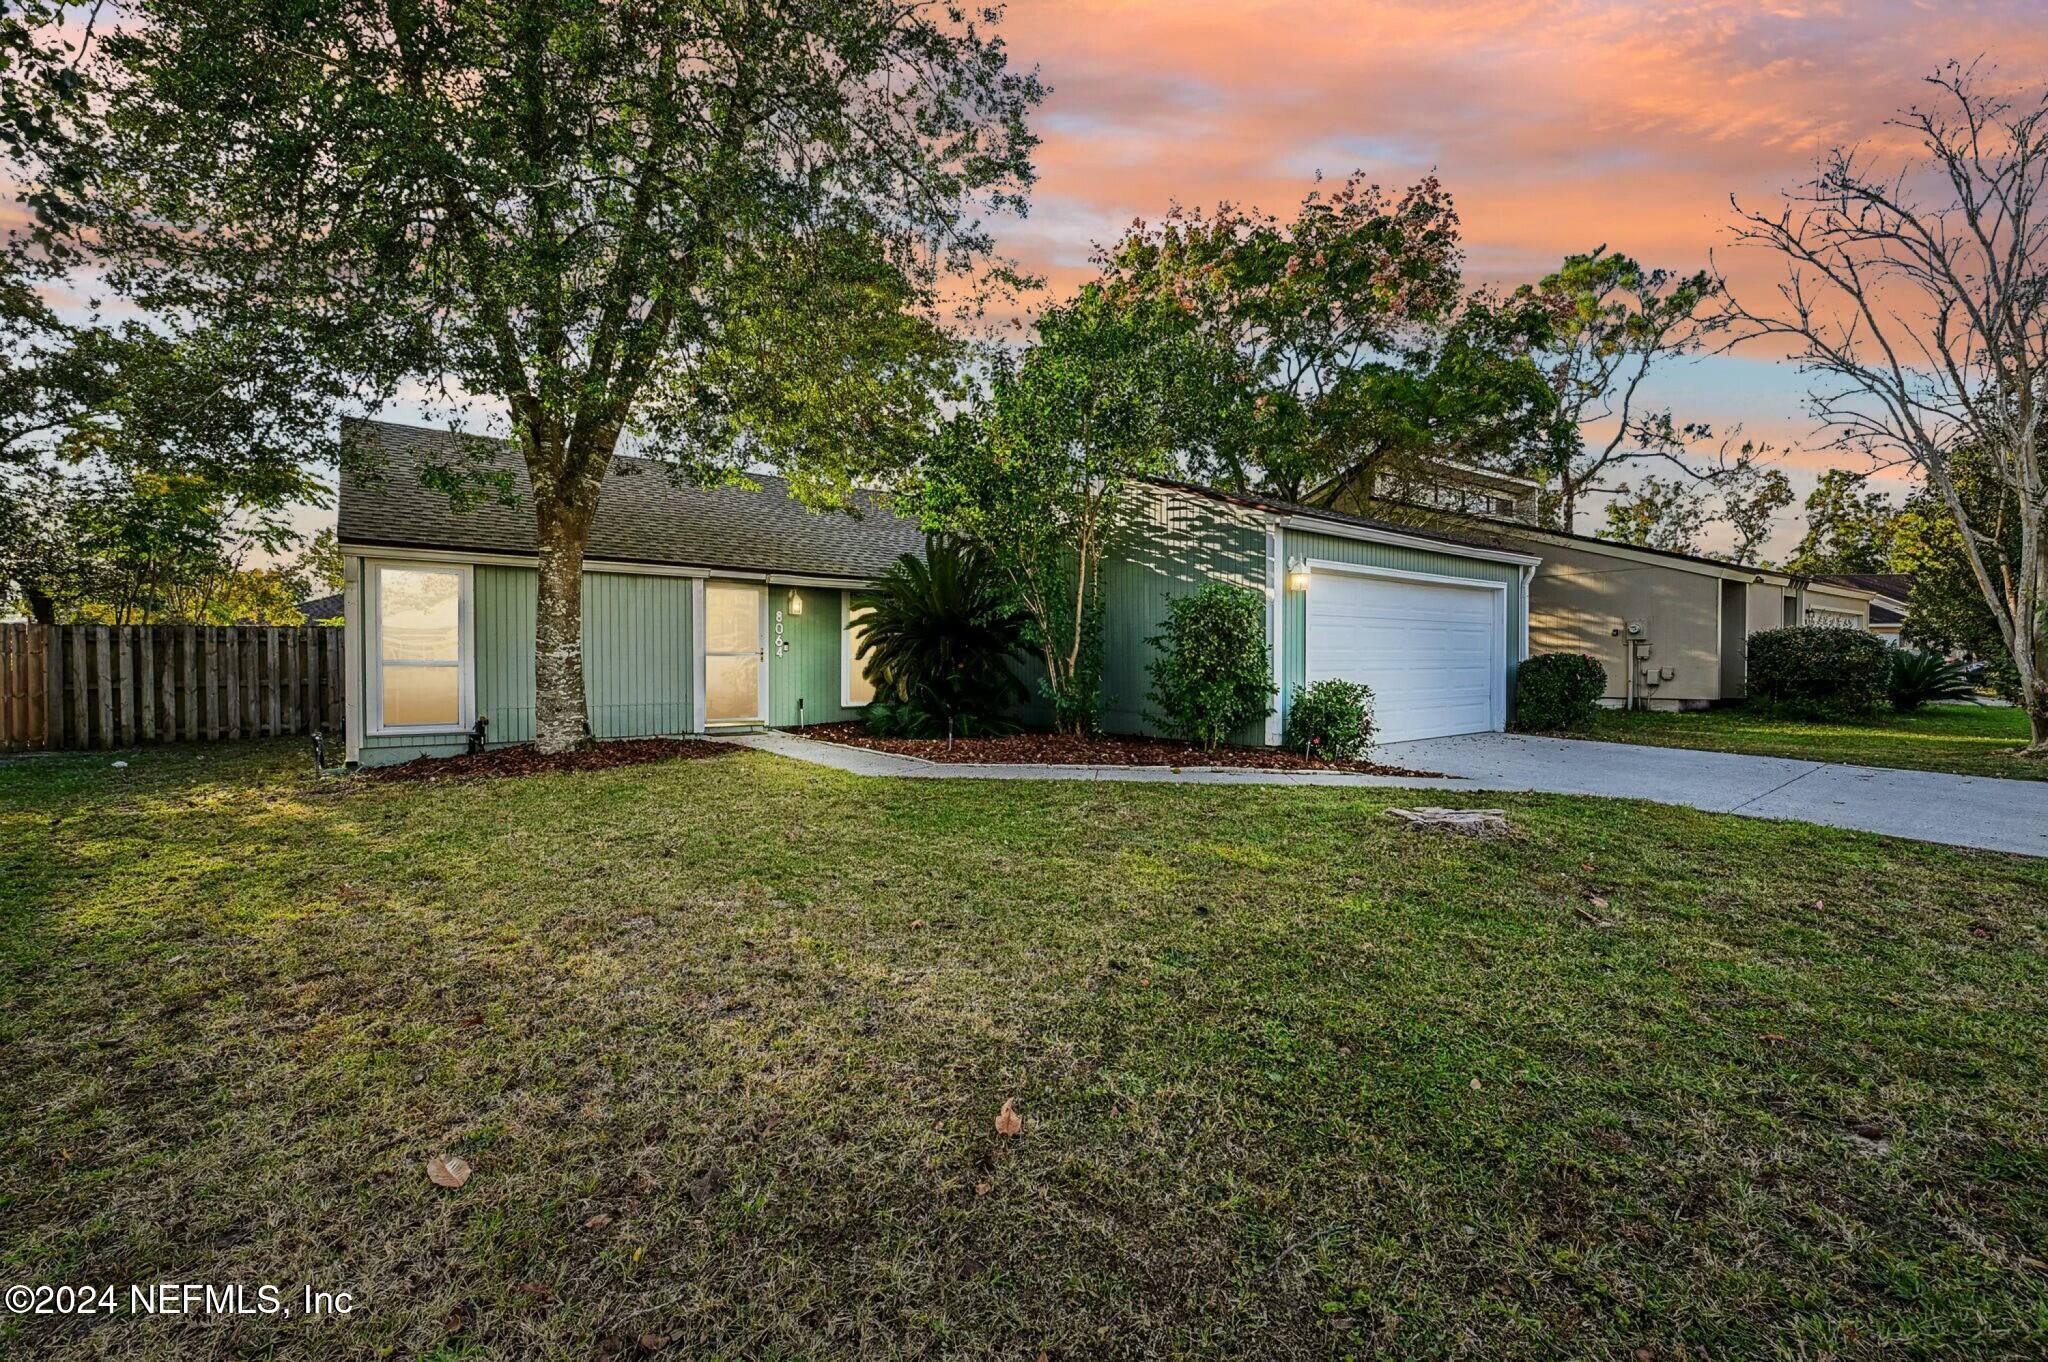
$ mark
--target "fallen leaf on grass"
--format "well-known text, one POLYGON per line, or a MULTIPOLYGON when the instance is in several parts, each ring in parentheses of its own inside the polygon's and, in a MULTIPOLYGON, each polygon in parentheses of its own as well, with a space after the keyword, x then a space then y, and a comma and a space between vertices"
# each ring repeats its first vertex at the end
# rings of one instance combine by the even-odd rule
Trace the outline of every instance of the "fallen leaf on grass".
POLYGON ((995 1121, 995 1127, 999 1134, 1009 1137, 1020 1135, 1023 1125, 1021 1117, 1014 1109, 1014 1099, 1006 1099, 995 1121))
POLYGON ((445 1156, 437 1155, 429 1158, 426 1169, 429 1180, 439 1187, 452 1190, 462 1188, 472 1175, 472 1167, 461 1156, 445 1156))

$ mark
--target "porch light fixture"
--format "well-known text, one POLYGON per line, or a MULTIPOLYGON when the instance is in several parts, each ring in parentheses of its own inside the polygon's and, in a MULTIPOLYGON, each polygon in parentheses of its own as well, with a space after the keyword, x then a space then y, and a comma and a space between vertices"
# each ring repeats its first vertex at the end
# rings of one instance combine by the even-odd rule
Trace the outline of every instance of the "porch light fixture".
POLYGON ((1310 570, 1305 560, 1297 556, 1289 558, 1288 567, 1288 585, 1291 590, 1308 590, 1310 579, 1310 570))
POLYGON ((803 603, 802 598, 797 590, 793 588, 788 592, 786 611, 789 616, 800 616, 803 612, 803 603))

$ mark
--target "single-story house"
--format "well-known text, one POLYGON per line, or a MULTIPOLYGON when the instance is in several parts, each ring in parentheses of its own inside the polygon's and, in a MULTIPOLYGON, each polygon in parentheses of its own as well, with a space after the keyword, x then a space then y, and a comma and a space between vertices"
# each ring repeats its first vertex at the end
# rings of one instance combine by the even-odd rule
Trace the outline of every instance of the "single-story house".
POLYGON ((1346 509, 1416 516, 1429 523, 1448 511, 1447 522, 1480 541, 1541 558, 1530 585, 1530 641, 1534 652, 1580 652, 1600 660, 1609 678, 1605 703, 1660 709, 1692 709, 1740 699, 1746 694, 1746 639, 1751 633, 1795 624, 1870 628, 1874 604, 1872 591, 1841 579, 1805 578, 1779 570, 1682 552, 1638 547, 1539 526, 1535 481, 1437 460, 1421 469, 1421 479, 1437 489, 1425 498, 1400 487, 1403 503, 1360 491, 1356 483, 1321 488, 1315 498, 1346 509))
POLYGON ((1828 587, 1839 587, 1870 594, 1868 629, 1893 646, 1901 646, 1903 625, 1909 613, 1913 579, 1911 574, 1879 573, 1843 573, 1818 575, 1812 579, 1817 584, 1828 587))
MULTIPOLYGON (((1161 481, 1139 486, 1104 564, 1104 727, 1144 732, 1152 645, 1170 599, 1213 579, 1238 583, 1265 595, 1268 649, 1278 708, 1257 738, 1278 742, 1287 697, 1298 684, 1332 676, 1373 686, 1382 742, 1505 727, 1514 669, 1528 652, 1528 586, 1538 555, 1458 534, 1406 528, 1354 515, 1161 481)), ((590 723, 600 739, 798 725, 856 717, 873 693, 852 648, 852 596, 903 553, 923 550, 920 528, 864 497, 854 513, 814 514, 791 499, 781 480, 760 475, 757 489, 680 487, 659 465, 623 456, 612 462, 588 544, 584 580, 584 664, 590 723)), ((493 745, 530 740, 534 716, 535 540, 522 461, 506 446, 502 465, 520 504, 489 501, 459 509, 419 477, 426 466, 458 460, 458 440, 444 432, 366 421, 348 432, 358 458, 341 478, 338 536, 345 569, 348 759, 368 765, 462 752, 479 716, 493 745)))

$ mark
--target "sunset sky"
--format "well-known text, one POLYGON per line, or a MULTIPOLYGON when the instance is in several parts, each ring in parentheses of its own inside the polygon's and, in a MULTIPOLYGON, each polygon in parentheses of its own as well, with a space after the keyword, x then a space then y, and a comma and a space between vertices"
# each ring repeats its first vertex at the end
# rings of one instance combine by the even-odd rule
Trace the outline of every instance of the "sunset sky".
MULTIPOLYGON (((1435 170, 1455 196, 1465 224, 1471 280, 1510 284, 1538 277, 1569 252, 1606 244, 1650 264, 1699 269, 1726 239, 1730 194, 1762 202, 1809 174, 1816 156, 1834 143, 1882 141, 1888 116, 1923 96, 1920 79, 1944 59, 1989 56, 2003 81, 2038 81, 2048 69, 2048 3, 1881 0, 1673 0, 1382 0, 1350 4, 1197 0, 1018 0, 1002 24, 1019 64, 1037 66, 1052 90, 1039 115, 1041 176, 1029 218, 1003 230, 1004 247, 1064 291, 1086 276, 1091 243, 1116 237, 1136 217, 1156 218, 1174 201, 1207 205, 1223 197, 1286 213, 1319 170, 1336 179, 1356 169, 1393 188, 1435 170)), ((1761 356, 1706 358, 1670 372, 1658 393, 1683 418, 1735 423, 1778 444, 1817 444, 1801 406, 1802 376, 1761 356)), ((1738 281, 1767 288, 1767 272, 1722 250, 1721 262, 1738 281)), ((1827 458, 1808 452, 1788 461, 1801 490, 1827 458)))
MULTIPOLYGON (((1325 0, 1015 0, 999 26, 1017 66, 1037 69, 1052 92, 1037 114, 1039 179, 1028 218, 998 223, 1002 251, 1048 278, 1048 297, 1062 296, 1089 275, 1090 249, 1179 202, 1207 206, 1225 198, 1288 215, 1320 172, 1334 181, 1357 169, 1393 190, 1434 171, 1454 195, 1465 224, 1468 282, 1510 285, 1538 278, 1569 253, 1606 245, 1649 264, 1690 271, 1717 260, 1744 289, 1768 289, 1768 263, 1728 253, 1729 195, 1763 204, 1810 174, 1817 156, 1834 144, 1887 144, 1885 120, 1926 93, 1921 79, 1945 59, 1984 60, 2000 85, 2038 87, 2048 75, 2048 0, 1325 0)), ((1653 394, 1682 420, 1705 420, 1792 449, 1784 464, 1802 493, 1830 461, 1802 407, 1803 376, 1765 353, 1688 360, 1664 374, 1653 394)), ((1770 550, 1781 554, 1798 531, 1789 519, 1770 550)))

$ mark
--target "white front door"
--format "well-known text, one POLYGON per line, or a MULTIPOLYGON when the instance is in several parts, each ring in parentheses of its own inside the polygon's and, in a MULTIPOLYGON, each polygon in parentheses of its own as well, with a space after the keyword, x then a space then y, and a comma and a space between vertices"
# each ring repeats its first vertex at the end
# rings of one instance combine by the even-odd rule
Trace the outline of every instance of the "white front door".
POLYGON ((1355 574, 1317 569, 1312 573, 1307 594, 1306 680, 1334 678, 1362 682, 1373 688, 1376 742, 1392 742, 1504 728, 1506 651, 1505 590, 1404 577, 1355 574))
POLYGON ((705 720, 707 724, 761 723, 765 717, 764 617, 767 609, 765 585, 713 582, 705 586, 705 720))

